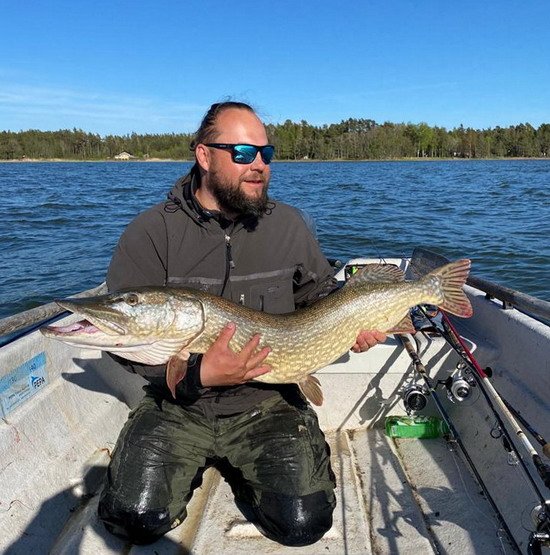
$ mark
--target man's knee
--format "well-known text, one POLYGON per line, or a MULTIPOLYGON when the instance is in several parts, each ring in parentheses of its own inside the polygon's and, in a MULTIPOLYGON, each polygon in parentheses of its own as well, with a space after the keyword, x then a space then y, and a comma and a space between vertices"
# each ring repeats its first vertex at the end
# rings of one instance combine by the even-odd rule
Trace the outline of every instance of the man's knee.
POLYGON ((275 493, 266 492, 262 494, 259 507, 255 511, 258 519, 258 523, 267 537, 284 545, 293 546, 303 546, 312 544, 320 540, 323 536, 332 526, 332 515, 336 503, 334 493, 321 491, 306 496, 296 497, 275 493))
POLYGON ((141 509, 137 507, 129 506, 117 501, 115 497, 107 494, 100 499, 98 510, 98 514, 108 531, 117 536, 136 544, 147 544, 155 541, 171 529, 171 521, 169 510, 156 508, 152 509, 141 509))

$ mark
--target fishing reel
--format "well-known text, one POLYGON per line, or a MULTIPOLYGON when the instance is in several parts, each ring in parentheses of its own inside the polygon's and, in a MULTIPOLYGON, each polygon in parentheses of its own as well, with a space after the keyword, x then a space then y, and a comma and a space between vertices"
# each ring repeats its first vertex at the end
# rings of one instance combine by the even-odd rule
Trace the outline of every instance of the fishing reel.
POLYGON ((444 382, 445 387, 447 391, 447 396, 450 401, 454 403, 461 403, 472 396, 472 389, 476 384, 475 379, 464 363, 458 363, 456 368, 452 375, 444 382))
POLYGON ((411 384, 403 393, 403 400, 407 414, 419 412, 425 408, 427 404, 427 396, 429 393, 427 389, 417 384, 411 384))
POLYGON ((527 553, 534 555, 542 555, 542 547, 550 548, 550 516, 548 502, 544 506, 540 504, 534 507, 531 512, 531 517, 535 527, 535 531, 532 532, 529 538, 528 548, 527 553))

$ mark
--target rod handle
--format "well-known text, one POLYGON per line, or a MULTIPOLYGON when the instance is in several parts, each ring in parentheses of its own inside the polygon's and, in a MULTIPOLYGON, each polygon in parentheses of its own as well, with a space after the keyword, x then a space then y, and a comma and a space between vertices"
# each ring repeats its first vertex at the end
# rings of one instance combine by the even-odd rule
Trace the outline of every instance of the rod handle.
POLYGON ((538 473, 546 487, 550 489, 550 466, 543 463, 539 455, 533 456, 533 461, 537 469, 538 473))

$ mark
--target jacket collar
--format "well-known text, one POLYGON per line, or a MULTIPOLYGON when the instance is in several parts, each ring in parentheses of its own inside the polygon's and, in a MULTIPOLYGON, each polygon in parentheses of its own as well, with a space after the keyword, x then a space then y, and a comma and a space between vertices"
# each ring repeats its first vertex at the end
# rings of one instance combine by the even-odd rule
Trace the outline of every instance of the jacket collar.
POLYGON ((195 193, 200 184, 200 176, 196 164, 194 164, 189 173, 178 179, 168 194, 168 200, 165 204, 165 210, 170 211, 176 211, 181 208, 184 211, 200 224, 204 224, 211 221, 217 222, 222 229, 241 223, 243 227, 249 230, 255 229, 258 223, 258 218, 250 215, 240 216, 235 222, 226 217, 222 212, 214 210, 208 210, 203 207, 198 200, 195 193))

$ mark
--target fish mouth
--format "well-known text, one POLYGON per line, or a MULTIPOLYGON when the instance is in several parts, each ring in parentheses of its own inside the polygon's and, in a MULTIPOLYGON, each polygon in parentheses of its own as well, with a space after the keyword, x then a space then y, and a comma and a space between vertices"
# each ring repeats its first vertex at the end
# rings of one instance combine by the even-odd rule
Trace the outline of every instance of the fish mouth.
POLYGON ((42 329, 45 335, 57 337, 64 336, 74 337, 81 336, 88 336, 101 333, 108 335, 115 336, 126 335, 127 330, 114 320, 119 320, 124 317, 117 311, 103 305, 93 304, 87 299, 74 299, 69 300, 57 300, 56 303, 61 307, 71 312, 84 316, 83 320, 64 326, 46 326, 42 329))
POLYGON ((52 337, 64 336, 65 337, 87 335, 91 335, 102 332, 99 328, 87 320, 82 320, 71 324, 63 326, 55 326, 51 325, 42 327, 41 330, 44 335, 52 337))

